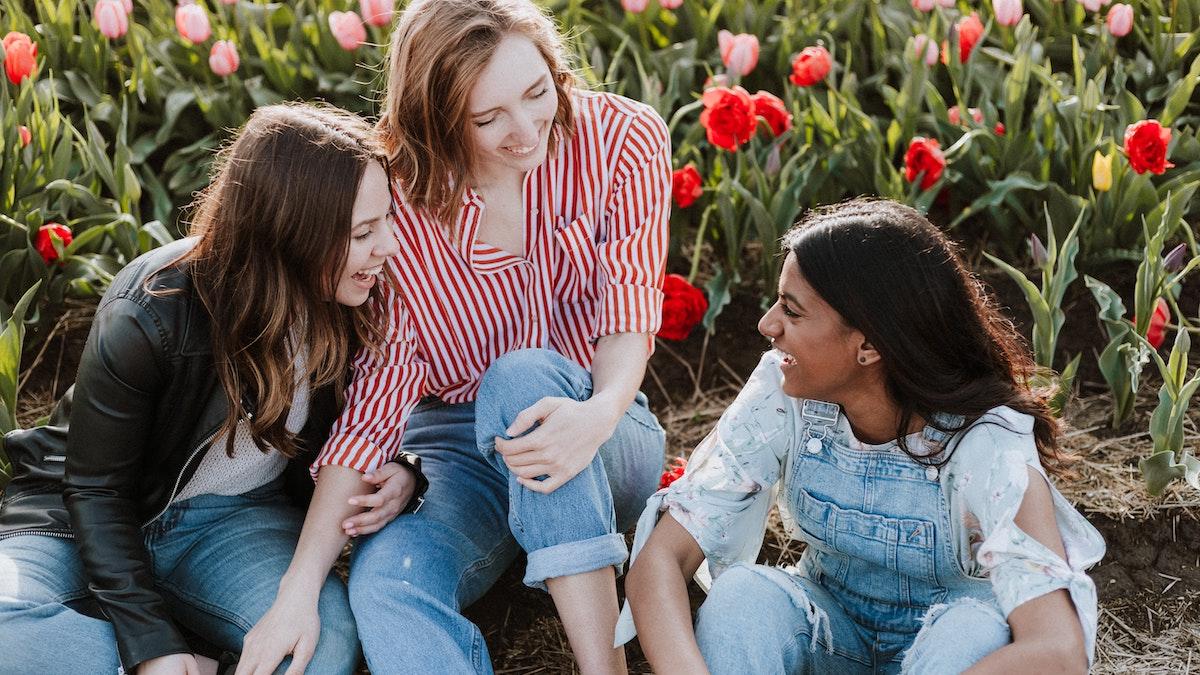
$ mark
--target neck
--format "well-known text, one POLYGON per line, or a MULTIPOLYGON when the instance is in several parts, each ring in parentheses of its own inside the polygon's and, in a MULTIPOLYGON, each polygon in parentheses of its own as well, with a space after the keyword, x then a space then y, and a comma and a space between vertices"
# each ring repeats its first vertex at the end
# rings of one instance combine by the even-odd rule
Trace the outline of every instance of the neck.
POLYGON ((525 172, 515 170, 505 167, 490 171, 484 169, 476 173, 471 179, 472 187, 478 191, 486 193, 498 190, 515 190, 519 192, 523 187, 525 172))
MULTIPOLYGON (((870 390, 856 393, 841 402, 842 410, 848 421, 855 438, 865 443, 874 445, 888 442, 896 439, 901 413, 900 406, 886 392, 882 387, 874 387, 870 390)), ((925 419, 915 414, 904 431, 905 435, 921 430, 925 425, 925 419)))

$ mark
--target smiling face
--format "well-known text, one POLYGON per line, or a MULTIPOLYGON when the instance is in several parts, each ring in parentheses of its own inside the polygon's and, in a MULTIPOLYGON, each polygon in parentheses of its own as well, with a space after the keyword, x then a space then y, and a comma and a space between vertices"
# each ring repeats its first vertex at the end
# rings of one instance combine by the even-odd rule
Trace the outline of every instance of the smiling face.
POLYGON ((349 245, 345 261, 339 274, 334 298, 338 303, 349 306, 359 306, 367 300, 382 270, 385 260, 399 252, 399 246, 388 218, 390 212, 391 200, 386 173, 377 162, 371 161, 365 169, 353 207, 349 245))
POLYGON ((508 35, 501 41, 471 90, 468 102, 469 117, 468 130, 475 153, 473 159, 473 177, 477 183, 486 183, 511 173, 522 174, 535 168, 545 160, 550 135, 558 103, 550 69, 535 45, 525 36, 513 33, 508 35))
POLYGON ((782 268, 776 302, 759 321, 758 330, 771 340, 773 347, 785 356, 780 368, 783 374, 782 389, 788 396, 843 403, 860 379, 863 370, 858 358, 863 356, 873 363, 878 358, 874 351, 864 347, 865 341, 861 332, 847 325, 839 314, 813 290, 801 274, 794 255, 789 253, 782 268))

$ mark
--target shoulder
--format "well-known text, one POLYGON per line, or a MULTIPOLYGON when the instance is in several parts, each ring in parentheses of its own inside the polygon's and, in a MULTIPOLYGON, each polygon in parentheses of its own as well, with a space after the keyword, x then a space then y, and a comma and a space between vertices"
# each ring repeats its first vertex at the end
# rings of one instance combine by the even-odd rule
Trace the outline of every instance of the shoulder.
POLYGON ((988 483, 993 485, 999 482, 1024 485, 1027 465, 1041 472, 1041 466, 1033 432, 1034 417, 1003 406, 991 409, 960 434, 960 438, 950 443, 957 443, 949 462, 952 476, 969 477, 989 476, 988 483))
POLYGON ((790 444, 801 401, 785 394, 781 387, 782 374, 779 368, 782 357, 772 350, 763 354, 758 365, 748 379, 732 405, 722 415, 719 426, 723 431, 730 432, 736 429, 749 428, 751 436, 760 442, 765 442, 778 446, 777 450, 783 452, 790 444))
POLYGON ((578 91, 574 94, 576 133, 609 136, 614 128, 624 130, 621 150, 634 150, 649 154, 669 144, 670 137, 667 125, 660 115, 651 106, 620 95, 603 92, 578 91))

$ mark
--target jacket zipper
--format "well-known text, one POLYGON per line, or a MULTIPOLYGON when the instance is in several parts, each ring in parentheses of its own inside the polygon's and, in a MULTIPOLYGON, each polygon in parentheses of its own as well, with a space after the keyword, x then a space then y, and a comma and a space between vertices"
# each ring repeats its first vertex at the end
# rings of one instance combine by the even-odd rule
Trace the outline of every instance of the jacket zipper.
POLYGON ((43 536, 48 536, 66 539, 72 539, 73 535, 71 533, 54 530, 46 530, 35 528, 28 528, 9 532, 0 533, 0 539, 5 539, 21 535, 33 534, 43 536))
POLYGON ((158 520, 169 508, 175 496, 178 492, 183 476, 192 462, 199 453, 209 446, 221 430, 219 425, 212 433, 194 449, 182 467, 164 507, 153 517, 141 526, 143 529, 158 520))

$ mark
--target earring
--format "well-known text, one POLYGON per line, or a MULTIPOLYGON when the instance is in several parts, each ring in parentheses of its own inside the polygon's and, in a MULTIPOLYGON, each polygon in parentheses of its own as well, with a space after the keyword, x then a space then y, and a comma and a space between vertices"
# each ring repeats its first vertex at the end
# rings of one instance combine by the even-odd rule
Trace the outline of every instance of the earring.
POLYGON ((857 360, 862 365, 866 365, 868 361, 866 356, 862 356, 860 355, 857 360))

